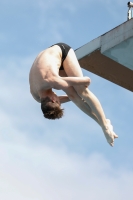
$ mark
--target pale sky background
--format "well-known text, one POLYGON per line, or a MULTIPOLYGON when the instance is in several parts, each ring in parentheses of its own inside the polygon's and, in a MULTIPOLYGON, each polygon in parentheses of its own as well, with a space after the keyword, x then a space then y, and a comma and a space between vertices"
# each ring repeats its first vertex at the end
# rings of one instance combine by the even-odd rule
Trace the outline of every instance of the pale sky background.
POLYGON ((0 200, 89 200, 132 200, 133 194, 133 96, 131 92, 112 83, 89 72, 84 71, 85 75, 90 77, 92 81, 90 89, 99 99, 102 105, 106 115, 111 121, 114 127, 114 131, 119 135, 119 139, 116 140, 113 148, 108 145, 101 129, 95 122, 82 112, 72 103, 63 104, 65 111, 65 115, 61 120, 51 121, 44 119, 40 108, 40 104, 35 101, 30 94, 28 78, 30 68, 37 54, 44 49, 57 42, 65 42, 75 49, 83 45, 108 31, 127 20, 127 1, 123 0, 99 0, 95 1, 89 0, 69 0, 65 1, 59 0, 0 0, 0 84, 1 88, 0 97, 0 200))

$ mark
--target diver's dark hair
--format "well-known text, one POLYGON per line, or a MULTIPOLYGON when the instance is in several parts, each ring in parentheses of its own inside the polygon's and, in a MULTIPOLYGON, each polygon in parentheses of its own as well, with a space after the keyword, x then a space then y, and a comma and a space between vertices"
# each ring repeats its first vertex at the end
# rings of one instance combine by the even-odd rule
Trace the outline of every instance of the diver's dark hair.
POLYGON ((41 109, 43 113, 45 118, 52 119, 52 120, 61 118, 63 115, 63 110, 65 109, 61 109, 60 105, 59 105, 55 102, 56 103, 52 103, 50 98, 48 97, 47 97, 41 100, 41 109))

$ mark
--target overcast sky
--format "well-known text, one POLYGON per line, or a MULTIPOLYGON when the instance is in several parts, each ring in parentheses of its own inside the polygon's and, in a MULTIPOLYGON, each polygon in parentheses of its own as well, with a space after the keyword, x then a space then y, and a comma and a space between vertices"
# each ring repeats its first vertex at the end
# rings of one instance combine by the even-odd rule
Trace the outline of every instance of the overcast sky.
POLYGON ((95 1, 91 0, 69 0, 65 1, 59 0, 0 0, 0 84, 1 88, 0 97, 0 199, 3 200, 91 200, 132 200, 133 194, 133 96, 131 92, 112 83, 89 72, 83 71, 85 75, 91 78, 90 90, 97 96, 101 103, 106 115, 111 121, 114 127, 114 130, 119 137, 115 142, 115 146, 113 148, 108 145, 101 129, 95 122, 82 112, 72 103, 62 104, 65 111, 65 115, 61 120, 50 121, 44 118, 40 108, 40 104, 35 101, 30 94, 28 78, 30 68, 36 56, 39 52, 57 42, 63 42, 68 44, 74 49, 78 48, 108 31, 127 20, 127 1, 123 0, 99 0, 95 1))

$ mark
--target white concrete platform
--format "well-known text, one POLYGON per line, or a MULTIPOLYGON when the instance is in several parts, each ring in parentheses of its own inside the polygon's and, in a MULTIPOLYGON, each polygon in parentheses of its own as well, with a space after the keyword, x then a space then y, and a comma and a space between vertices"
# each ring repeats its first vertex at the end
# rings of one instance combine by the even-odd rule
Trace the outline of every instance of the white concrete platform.
POLYGON ((81 66, 82 67, 87 70, 92 72, 102 77, 131 91, 133 91, 133 19, 127 21, 115 28, 97 38, 77 49, 75 52, 81 66))

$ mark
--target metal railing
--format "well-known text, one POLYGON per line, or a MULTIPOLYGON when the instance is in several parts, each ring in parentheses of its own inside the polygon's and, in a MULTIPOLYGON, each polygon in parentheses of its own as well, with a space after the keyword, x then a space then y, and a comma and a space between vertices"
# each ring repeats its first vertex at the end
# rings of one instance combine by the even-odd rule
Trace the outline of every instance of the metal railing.
POLYGON ((133 3, 132 2, 128 2, 127 4, 128 8, 127 20, 131 20, 129 19, 133 18, 133 11, 132 13, 133 9, 132 11, 133 5, 133 3))

